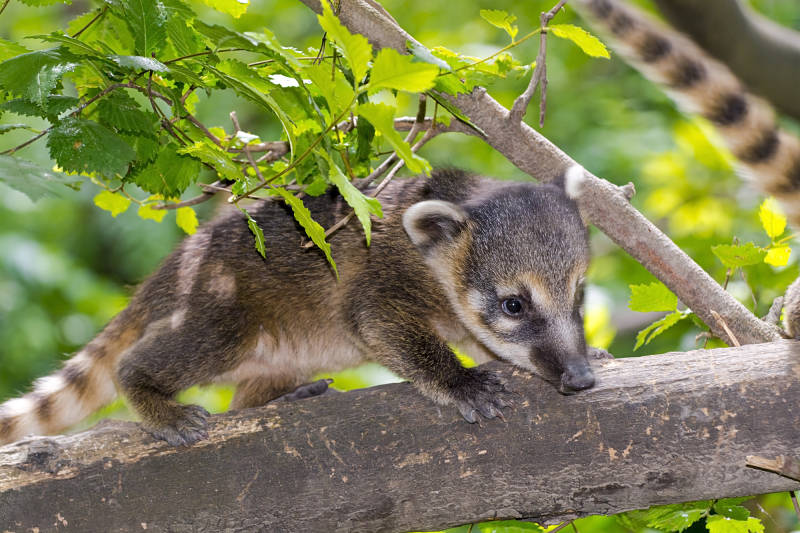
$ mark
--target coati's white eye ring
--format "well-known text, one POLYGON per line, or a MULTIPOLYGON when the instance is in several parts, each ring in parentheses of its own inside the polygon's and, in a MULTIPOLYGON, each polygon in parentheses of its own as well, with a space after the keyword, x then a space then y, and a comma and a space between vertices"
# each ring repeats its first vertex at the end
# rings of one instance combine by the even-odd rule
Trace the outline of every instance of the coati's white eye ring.
POLYGON ((519 317, 522 313, 524 308, 523 304, 521 300, 517 298, 507 298, 501 302, 501 307, 504 313, 512 317, 519 317))

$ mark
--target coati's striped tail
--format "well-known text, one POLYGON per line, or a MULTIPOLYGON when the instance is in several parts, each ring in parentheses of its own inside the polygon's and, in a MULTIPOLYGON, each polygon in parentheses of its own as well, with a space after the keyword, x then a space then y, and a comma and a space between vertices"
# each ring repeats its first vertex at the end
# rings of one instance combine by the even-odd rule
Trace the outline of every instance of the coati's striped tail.
POLYGON ((36 380, 32 392, 21 397, 8 400, 0 405, 0 445, 12 442, 30 434, 42 435, 58 433, 75 424, 99 408, 111 402, 117 395, 114 380, 114 370, 120 353, 134 341, 138 333, 125 326, 126 311, 122 311, 102 333, 65 363, 57 373, 36 380))
POLYGON ((738 161, 738 170, 764 192, 777 198, 784 206, 788 216, 795 226, 800 226, 800 139, 778 127, 773 110, 765 101, 747 92, 746 88, 725 65, 714 59, 686 37, 633 6, 616 0, 577 0, 574 3, 600 31, 609 37, 616 50, 647 77, 663 86, 679 105, 688 112, 702 115, 713 123, 738 161))

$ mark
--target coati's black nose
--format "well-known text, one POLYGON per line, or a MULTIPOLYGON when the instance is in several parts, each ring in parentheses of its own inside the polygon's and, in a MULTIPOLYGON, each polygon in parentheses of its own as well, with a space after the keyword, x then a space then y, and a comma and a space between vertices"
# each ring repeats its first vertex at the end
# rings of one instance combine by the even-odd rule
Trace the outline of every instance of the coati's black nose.
POLYGON ((561 377, 561 392, 566 394, 590 388, 594 385, 595 381, 594 375, 589 366, 582 365, 575 367, 568 367, 561 377))

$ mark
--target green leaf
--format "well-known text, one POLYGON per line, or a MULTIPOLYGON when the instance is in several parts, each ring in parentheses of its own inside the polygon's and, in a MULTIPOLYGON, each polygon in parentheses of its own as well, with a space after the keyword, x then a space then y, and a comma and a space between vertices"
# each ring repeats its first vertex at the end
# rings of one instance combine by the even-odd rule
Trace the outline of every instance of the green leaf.
POLYGON ((746 520, 737 520, 721 515, 713 515, 706 518, 706 527, 710 533, 764 533, 764 527, 761 521, 757 518, 751 517, 746 520))
POLYGON ((768 254, 766 249, 756 246, 753 242, 749 242, 742 245, 717 245, 710 247, 713 254, 718 257, 724 266, 728 268, 739 268, 754 265, 762 262, 768 254))
POLYGON ((249 0, 202 0, 205 4, 220 12, 233 16, 234 18, 238 18, 247 11, 249 4, 249 0))
POLYGON ((128 166, 135 158, 136 154, 132 147, 112 131, 93 121, 71 117, 64 120, 51 130, 47 143, 51 156, 64 170, 76 172, 98 172, 109 177, 113 177, 117 175, 124 176, 128 170, 128 166))
POLYGON ((13 57, 30 52, 29 49, 15 42, 0 38, 0 62, 4 61, 13 57))
POLYGON ((347 61, 352 71, 357 85, 361 82, 366 74, 368 67, 368 63, 372 57, 372 47, 364 36, 357 34, 352 34, 337 18, 333 13, 327 0, 321 0, 323 13, 318 16, 319 24, 327 33, 329 38, 337 44, 347 61))
POLYGON ((509 35, 513 42, 518 32, 518 27, 511 24, 518 19, 515 15, 510 15, 504 10, 482 9, 480 12, 480 16, 485 20, 494 26, 505 30, 509 35))
POLYGON ((785 266, 788 262, 790 255, 792 249, 788 246, 772 246, 767 251, 764 261, 766 263, 776 267, 785 266))
POLYGON ((759 209, 759 216, 762 226, 769 237, 774 240, 785 232, 787 220, 778 204, 774 198, 767 198, 762 203, 759 209))
POLYGON ((429 63, 413 62, 413 56, 400 54, 392 48, 382 48, 376 57, 370 75, 369 87, 371 92, 384 88, 400 90, 414 93, 423 92, 433 87, 436 78, 439 72, 438 67, 429 63))
POLYGON ((652 528, 673 532, 675 531, 680 532, 686 529, 707 513, 711 506, 711 501, 696 502, 681 504, 660 506, 652 508, 647 511, 647 525, 652 528))
POLYGON ((673 311, 677 308, 677 298, 662 282, 653 282, 649 284, 630 285, 631 293, 631 297, 629 303, 629 308, 634 311, 644 312, 673 311))
POLYGON ((355 94, 351 85, 345 80, 343 75, 337 70, 333 71, 335 78, 331 80, 332 71, 329 66, 319 64, 310 66, 304 70, 304 74, 307 75, 326 100, 331 116, 331 120, 340 115, 344 110, 348 109, 355 99, 355 94))
POLYGON ((132 55, 114 55, 108 57, 121 67, 137 71, 142 70, 160 72, 166 72, 170 70, 168 66, 153 58, 132 55))
POLYGON ((669 314, 659 320, 654 322, 637 334, 634 350, 636 350, 644 344, 648 344, 656 337, 677 323, 682 319, 689 315, 689 313, 678 311, 669 314))
POLYGON ((79 100, 75 97, 59 95, 52 95, 46 98, 44 108, 41 107, 26 99, 19 98, 0 103, 0 110, 26 116, 49 117, 54 121, 57 116, 71 108, 75 107, 79 104, 79 100))
POLYGON ((163 4, 157 0, 117 0, 122 9, 122 17, 128 26, 134 38, 135 52, 141 56, 150 57, 152 53, 158 51, 164 44, 166 40, 166 33, 167 11, 163 4))
POLYGON ((189 155, 195 157, 201 161, 214 167, 219 176, 224 180, 235 181, 241 177, 241 172, 238 166, 232 160, 229 154, 219 147, 202 141, 198 141, 192 145, 179 149, 178 153, 189 155))
POLYGON ((477 524, 477 527, 473 529, 477 533, 543 533, 545 530, 537 524, 529 522, 525 522, 510 520, 505 521, 493 521, 477 524))
POLYGON ((0 155, 0 181, 12 188, 25 193, 33 202, 46 195, 58 195, 63 189, 63 185, 77 190, 81 182, 74 177, 39 165, 30 161, 6 155, 0 155))
POLYGON ((46 100, 64 74, 75 69, 78 65, 73 56, 63 49, 59 48, 26 53, 0 63, 0 86, 12 93, 27 99, 44 108, 46 100))
POLYGON ((327 153, 319 150, 319 154, 326 159, 330 167, 330 171, 329 176, 331 181, 338 189, 340 193, 345 200, 354 210, 357 217, 361 223, 364 229, 367 247, 370 245, 371 237, 371 214, 379 217, 383 216, 381 205, 377 199, 365 196, 360 190, 355 187, 327 153))
POLYGON ((389 143, 403 160, 410 171, 417 173, 421 172, 426 174, 430 173, 431 167, 427 160, 420 157, 412 152, 409 144, 405 142, 398 132, 394 128, 394 115, 395 109, 387 104, 379 103, 365 103, 359 105, 357 109, 358 115, 363 117, 371 123, 375 128, 389 143))
POLYGON ((479 137, 486 139, 486 133, 481 128, 476 125, 453 104, 448 100, 439 96, 431 92, 426 93, 433 98, 438 104, 462 122, 467 125, 477 133, 479 137))
POLYGON ((178 197, 190 184, 195 181, 200 170, 200 163, 194 158, 180 155, 177 151, 179 146, 171 142, 160 151, 156 160, 145 168, 135 176, 135 183, 146 191, 155 194, 161 194, 166 197, 178 197))
POLYGON ((128 94, 117 91, 103 99, 97 104, 97 108, 101 122, 107 125, 112 126, 117 130, 135 133, 147 133, 152 135, 158 118, 154 113, 143 111, 137 101, 128 94))
POLYGON ((33 132, 38 131, 26 124, 17 124, 0 124, 0 135, 8 132, 19 129, 26 129, 33 132))
POLYGON ((176 210, 176 223, 186 234, 191 235, 195 233, 199 224, 195 211, 190 207, 181 207, 176 210))
POLYGON ((282 188, 272 188, 269 193, 279 195, 291 207, 294 217, 298 222, 315 245, 323 251, 335 274, 338 280, 338 270, 331 254, 331 245, 326 241, 324 228, 312 218, 309 210, 304 206, 303 202, 290 192, 282 188))
POLYGON ((255 247, 262 257, 266 258, 266 254, 265 239, 263 231, 254 219, 245 210, 248 220, 248 226, 255 238, 255 247))
POLYGON ((609 52, 603 43, 597 38, 582 28, 571 24, 560 24, 556 25, 548 25, 547 31, 552 33, 556 36, 570 40, 580 47, 583 52, 592 57, 597 57, 610 58, 609 52))
POLYGON ((47 35, 37 35, 29 37, 48 42, 52 42, 62 44, 72 52, 86 54, 90 56, 100 57, 102 54, 86 43, 70 36, 62 32, 57 31, 47 35))
POLYGON ((750 515, 750 510, 738 504, 750 499, 746 497, 744 498, 737 498, 721 499, 714 503, 713 509, 716 513, 735 520, 746 520, 750 515))
POLYGON ((454 73, 441 76, 437 76, 434 83, 434 90, 455 96, 460 93, 469 93, 470 91, 466 84, 459 79, 454 73))
POLYGON ((425 46, 417 42, 407 41, 407 48, 413 56, 420 60, 436 66, 443 71, 450 71, 451 67, 447 62, 437 57, 425 46))
POLYGON ((108 190, 103 190, 94 197, 94 203, 99 207, 110 212, 113 218, 126 211, 131 203, 130 199, 120 194, 112 192, 108 190))
POLYGON ((137 213, 140 218, 145 219, 153 220, 160 223, 167 213, 167 210, 161 209, 155 209, 149 204, 144 204, 139 207, 137 213))

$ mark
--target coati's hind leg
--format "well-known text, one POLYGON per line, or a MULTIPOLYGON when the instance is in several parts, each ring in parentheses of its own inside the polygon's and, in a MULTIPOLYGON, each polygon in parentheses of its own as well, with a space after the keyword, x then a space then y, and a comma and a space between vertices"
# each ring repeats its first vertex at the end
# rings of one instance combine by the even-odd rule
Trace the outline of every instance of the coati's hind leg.
POLYGON ((231 409, 238 409, 261 406, 273 400, 282 400, 292 401, 320 395, 327 391, 329 385, 333 380, 323 379, 308 383, 297 385, 296 381, 282 381, 272 377, 258 377, 245 380, 238 384, 231 405, 231 409))

